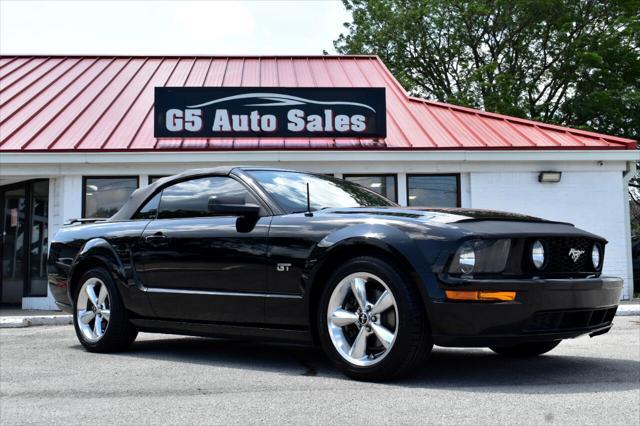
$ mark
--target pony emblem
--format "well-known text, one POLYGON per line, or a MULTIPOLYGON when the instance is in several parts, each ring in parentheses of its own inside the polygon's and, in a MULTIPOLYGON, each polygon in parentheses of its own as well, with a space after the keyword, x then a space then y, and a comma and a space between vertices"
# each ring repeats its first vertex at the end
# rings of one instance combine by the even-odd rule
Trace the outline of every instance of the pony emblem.
POLYGON ((575 264, 579 259, 581 255, 585 253, 585 251, 584 250, 580 250, 575 248, 571 248, 568 254, 572 259, 575 264))

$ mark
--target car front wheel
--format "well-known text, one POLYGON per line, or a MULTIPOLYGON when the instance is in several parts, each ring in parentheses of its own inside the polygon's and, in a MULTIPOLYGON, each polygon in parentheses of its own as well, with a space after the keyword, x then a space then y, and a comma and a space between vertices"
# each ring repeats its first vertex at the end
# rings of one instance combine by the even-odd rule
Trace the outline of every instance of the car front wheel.
POLYGON ((522 357, 520 358, 531 357, 541 355, 550 351, 560 344, 561 340, 556 341, 542 342, 530 342, 509 346, 491 346, 490 349, 498 354, 511 357, 522 357))
POLYGON ((74 301, 74 324, 77 336, 80 342, 89 352, 111 352, 123 350, 130 346, 137 336, 137 329, 128 321, 127 313, 121 300, 114 282, 106 270, 99 268, 95 268, 84 273, 80 280, 74 301))
POLYGON ((321 345, 329 358, 345 373, 354 379, 375 381, 393 379, 412 370, 426 358, 432 347, 431 337, 421 297, 413 284, 391 264, 374 257, 360 257, 349 261, 337 270, 331 278, 321 297, 318 322, 321 345))

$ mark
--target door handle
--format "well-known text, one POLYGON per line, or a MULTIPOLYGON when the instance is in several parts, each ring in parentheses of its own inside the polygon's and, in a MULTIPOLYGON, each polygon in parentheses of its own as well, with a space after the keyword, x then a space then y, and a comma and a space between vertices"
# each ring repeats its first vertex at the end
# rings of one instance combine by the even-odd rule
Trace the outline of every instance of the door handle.
POLYGON ((153 234, 145 236, 144 239, 147 242, 153 244, 158 244, 163 242, 167 240, 169 238, 161 232, 157 232, 153 234))

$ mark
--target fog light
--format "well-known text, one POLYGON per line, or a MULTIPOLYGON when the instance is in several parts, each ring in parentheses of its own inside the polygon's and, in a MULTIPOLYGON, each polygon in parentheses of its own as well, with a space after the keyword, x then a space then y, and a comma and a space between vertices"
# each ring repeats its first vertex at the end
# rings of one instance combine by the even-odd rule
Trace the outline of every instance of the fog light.
POLYGON ((452 300, 475 301, 513 301, 516 297, 516 292, 508 291, 468 291, 446 290, 445 293, 447 299, 452 300))
POLYGON ((537 240, 532 246, 531 255, 532 262, 537 269, 541 269, 545 263, 545 251, 544 246, 541 241, 537 240))
POLYGON ((598 270, 600 266, 601 256, 601 249, 600 244, 596 243, 593 245, 592 252, 592 262, 595 269, 598 270))

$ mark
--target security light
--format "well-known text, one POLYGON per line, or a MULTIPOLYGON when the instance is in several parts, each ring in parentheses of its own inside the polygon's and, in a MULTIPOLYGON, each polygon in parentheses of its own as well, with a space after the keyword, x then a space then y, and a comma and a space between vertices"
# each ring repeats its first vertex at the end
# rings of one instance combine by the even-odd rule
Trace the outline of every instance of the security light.
POLYGON ((555 183, 560 182, 561 178, 562 172, 556 171, 544 171, 539 173, 538 180, 541 183, 555 183))

